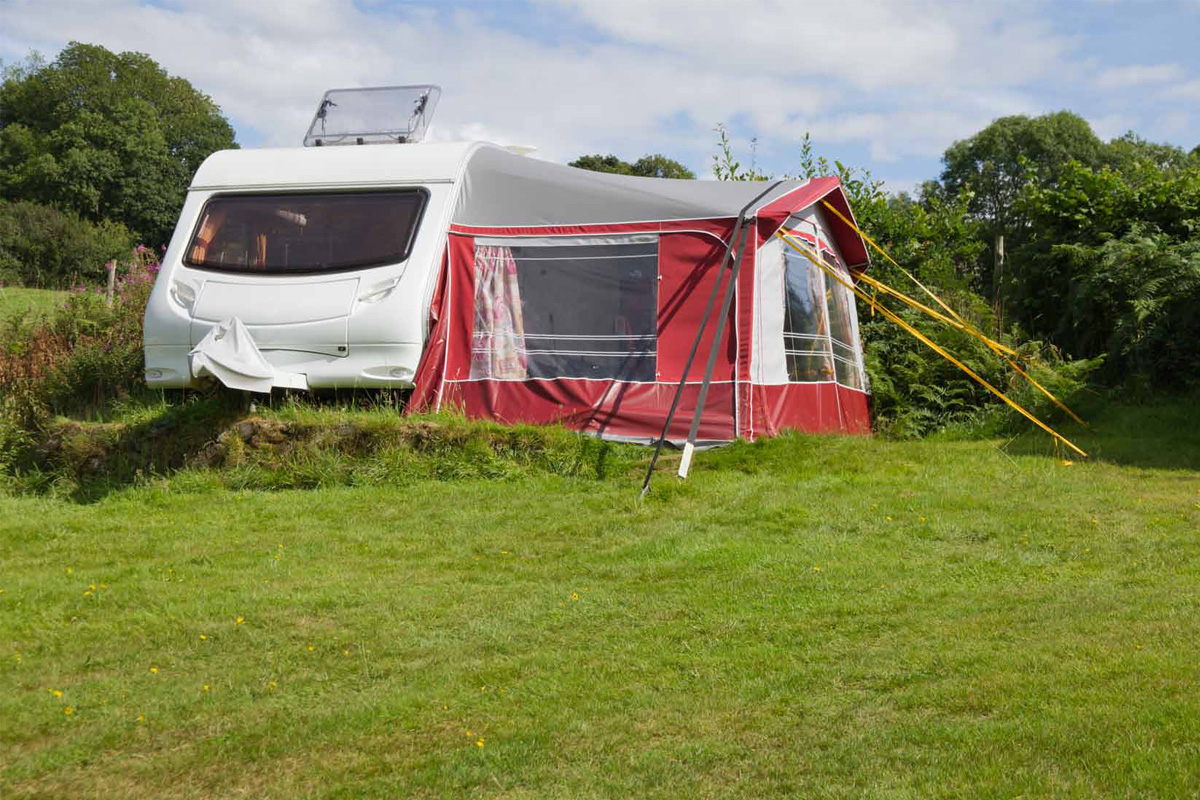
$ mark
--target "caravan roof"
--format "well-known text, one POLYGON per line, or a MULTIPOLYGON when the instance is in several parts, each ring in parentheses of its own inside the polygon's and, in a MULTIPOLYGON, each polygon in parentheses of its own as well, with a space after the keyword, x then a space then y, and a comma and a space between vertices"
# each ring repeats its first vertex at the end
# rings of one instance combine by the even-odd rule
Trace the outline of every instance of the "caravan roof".
MULTIPOLYGON (((500 147, 482 143, 423 143, 417 144, 306 148, 255 149, 223 151, 210 156, 196 173, 192 190, 235 190, 313 187, 363 187, 462 182, 451 223, 462 227, 532 227, 603 225, 686 220, 733 219, 764 190, 764 183, 657 179, 592 172, 521 155, 500 147)), ((773 210, 786 217, 786 209, 803 207, 826 197, 848 217, 852 214, 835 178, 818 178, 808 181, 782 181, 748 210, 747 216, 770 216, 773 210)), ((849 267, 865 266, 869 257, 858 234, 834 220, 832 234, 837 238, 849 267)))

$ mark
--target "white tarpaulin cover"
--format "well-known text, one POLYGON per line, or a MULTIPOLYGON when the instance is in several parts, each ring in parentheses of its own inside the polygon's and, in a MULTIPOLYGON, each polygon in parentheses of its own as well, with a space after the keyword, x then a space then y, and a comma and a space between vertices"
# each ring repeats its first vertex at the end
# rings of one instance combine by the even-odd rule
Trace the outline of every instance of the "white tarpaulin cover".
POLYGON ((209 332, 189 353, 189 362, 192 375, 197 378, 212 376, 229 388, 262 393, 270 393, 275 372, 271 364, 266 361, 259 350, 244 323, 236 317, 230 317, 216 324, 209 332))

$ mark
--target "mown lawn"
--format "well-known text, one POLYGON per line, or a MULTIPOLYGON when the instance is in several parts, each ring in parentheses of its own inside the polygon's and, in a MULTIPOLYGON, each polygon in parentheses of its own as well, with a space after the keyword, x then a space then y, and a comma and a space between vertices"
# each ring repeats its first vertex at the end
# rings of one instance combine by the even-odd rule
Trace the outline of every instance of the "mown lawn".
POLYGON ((223 492, 196 474, 122 490, 88 506, 48 499, 0 497, 0 797, 290 798, 415 797, 571 798, 692 797, 833 798, 1196 797, 1200 786, 1200 473, 1183 435, 1161 447, 1106 447, 1114 460, 1064 464, 1056 457, 994 442, 916 442, 799 436, 699 455, 692 479, 682 486, 664 472, 646 503, 636 501, 637 477, 424 481, 405 488, 353 487, 271 492, 223 492))
POLYGON ((0 286, 0 323, 19 313, 29 312, 38 313, 50 313, 67 296, 67 292, 55 290, 0 286))

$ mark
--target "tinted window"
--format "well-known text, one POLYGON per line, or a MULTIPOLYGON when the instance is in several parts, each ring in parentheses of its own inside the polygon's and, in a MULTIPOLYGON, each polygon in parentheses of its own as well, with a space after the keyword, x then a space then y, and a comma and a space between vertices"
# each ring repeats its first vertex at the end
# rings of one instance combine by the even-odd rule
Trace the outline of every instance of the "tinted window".
POLYGON ((338 271, 396 263, 407 258, 425 204, 426 194, 418 189, 398 192, 319 194, 238 195, 214 197, 206 204, 198 227, 187 250, 186 263, 194 267, 245 272, 277 273, 338 271))

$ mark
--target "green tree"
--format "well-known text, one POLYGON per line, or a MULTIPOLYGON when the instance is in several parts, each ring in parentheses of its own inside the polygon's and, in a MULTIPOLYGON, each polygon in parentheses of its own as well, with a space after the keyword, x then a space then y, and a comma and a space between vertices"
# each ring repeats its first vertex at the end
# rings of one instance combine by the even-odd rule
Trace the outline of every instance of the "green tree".
POLYGON ((39 202, 99 223, 107 219, 122 223, 148 244, 158 245, 169 239, 190 178, 206 156, 216 150, 236 147, 233 130, 214 102, 184 79, 170 76, 147 55, 130 52, 117 54, 99 46, 72 42, 49 65, 37 56, 5 70, 0 90, 0 198, 39 202))
POLYGON ((612 154, 604 155, 584 155, 569 163, 569 166, 600 172, 646 177, 682 179, 695 179, 695 174, 679 162, 659 154, 653 154, 642 157, 632 164, 623 160, 612 154))
POLYGON ((944 153, 940 189, 948 196, 966 193, 970 196, 969 212, 984 223, 991 251, 978 263, 976 278, 980 288, 992 294, 998 312, 1003 310, 1001 287, 1006 252, 1019 242, 1025 223, 1014 203, 1024 187, 1035 180, 1052 185, 1067 162, 1075 161, 1091 167, 1099 166, 1105 155, 1105 146, 1082 117, 1067 111, 1060 111, 1033 118, 1021 115, 999 118, 971 138, 953 143, 944 153))

